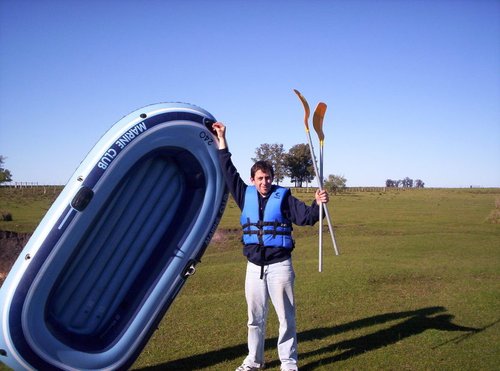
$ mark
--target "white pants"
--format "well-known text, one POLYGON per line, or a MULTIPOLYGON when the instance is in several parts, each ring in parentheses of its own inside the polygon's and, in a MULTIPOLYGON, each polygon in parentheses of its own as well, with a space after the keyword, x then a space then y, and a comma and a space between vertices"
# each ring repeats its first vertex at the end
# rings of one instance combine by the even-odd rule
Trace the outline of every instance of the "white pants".
POLYGON ((260 279, 261 267, 252 263, 248 262, 246 274, 245 289, 248 311, 248 344, 249 354, 243 363, 255 367, 262 367, 264 363, 264 345, 269 299, 271 299, 279 320, 278 351, 282 369, 297 370, 297 343, 295 317, 294 294, 294 283, 295 275, 292 264, 291 259, 285 261, 265 266, 263 279, 260 279))

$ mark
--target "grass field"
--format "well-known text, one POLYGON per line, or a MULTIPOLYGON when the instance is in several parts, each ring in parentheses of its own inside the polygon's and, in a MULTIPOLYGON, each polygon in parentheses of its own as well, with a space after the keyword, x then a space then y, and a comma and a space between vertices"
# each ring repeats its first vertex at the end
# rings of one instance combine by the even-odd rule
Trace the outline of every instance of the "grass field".
MULTIPOLYGON (((329 206, 342 256, 334 256, 330 240, 325 235, 323 273, 318 272, 317 227, 298 227, 295 231, 297 246, 294 253, 300 368, 307 370, 499 370, 500 361, 500 189, 427 189, 370 193, 351 193, 334 196, 329 206)), ((230 370, 239 365, 246 354, 246 307, 243 288, 245 261, 239 245, 238 218, 239 212, 234 203, 229 203, 218 231, 194 275, 189 279, 141 355, 132 368, 137 370, 230 370)), ((279 371, 279 363, 275 347, 278 323, 275 314, 270 312, 266 350, 267 369, 279 371)), ((42 215, 48 206, 29 202, 36 211, 12 211, 14 222, 0 222, 0 229, 8 229, 9 225, 35 225, 38 221, 16 221, 16 215, 42 215)), ((13 208, 5 194, 0 194, 0 210, 13 208)), ((311 201, 313 193, 297 193, 298 197, 311 201)))
POLYGON ((0 230, 10 231, 24 233, 31 233, 36 227, 41 219, 45 214, 62 189, 62 187, 52 187, 46 188, 42 187, 22 188, 14 188, 0 187, 0 216, 11 214, 13 221, 6 221, 0 218, 0 230))

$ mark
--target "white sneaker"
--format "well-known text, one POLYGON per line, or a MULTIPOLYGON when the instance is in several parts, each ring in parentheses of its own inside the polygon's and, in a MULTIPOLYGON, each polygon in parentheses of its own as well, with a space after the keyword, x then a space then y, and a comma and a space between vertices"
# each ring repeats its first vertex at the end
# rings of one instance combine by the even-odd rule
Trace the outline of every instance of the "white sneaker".
POLYGON ((237 368, 236 369, 235 371, 257 371, 262 370, 264 369, 263 365, 262 367, 256 367, 244 364, 243 364, 237 368))

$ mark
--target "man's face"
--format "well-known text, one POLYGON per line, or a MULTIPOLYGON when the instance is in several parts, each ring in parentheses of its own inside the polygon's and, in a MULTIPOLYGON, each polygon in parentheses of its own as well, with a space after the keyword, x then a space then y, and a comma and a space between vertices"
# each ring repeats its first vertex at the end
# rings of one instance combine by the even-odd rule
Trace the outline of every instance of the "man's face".
POLYGON ((257 189, 257 190, 261 195, 265 196, 271 191, 272 179, 271 175, 261 170, 257 170, 254 176, 251 180, 257 189))

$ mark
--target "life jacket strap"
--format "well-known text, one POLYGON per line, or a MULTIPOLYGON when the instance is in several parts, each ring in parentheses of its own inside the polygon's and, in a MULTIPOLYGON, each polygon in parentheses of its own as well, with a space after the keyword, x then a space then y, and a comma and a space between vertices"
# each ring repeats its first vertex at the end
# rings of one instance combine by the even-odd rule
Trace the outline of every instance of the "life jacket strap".
POLYGON ((243 229, 248 228, 253 226, 254 227, 261 228, 267 226, 272 226, 276 228, 280 227, 283 228, 291 228, 293 224, 287 223, 279 223, 277 220, 273 222, 265 222, 259 221, 256 223, 251 223, 248 217, 247 219, 247 223, 243 224, 242 227, 243 229))
POLYGON ((280 235, 291 235, 291 232, 289 231, 266 230, 264 230, 260 229, 258 230, 245 230, 242 232, 243 234, 252 235, 254 234, 260 236, 268 234, 272 234, 273 236, 280 235))

